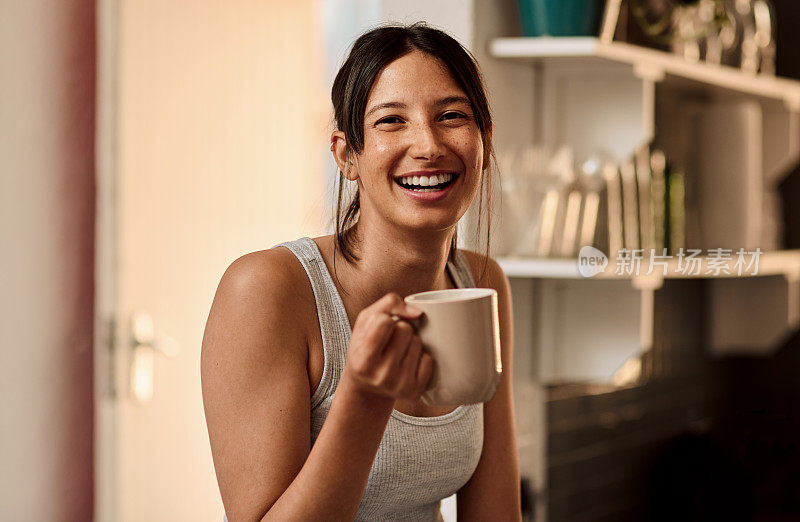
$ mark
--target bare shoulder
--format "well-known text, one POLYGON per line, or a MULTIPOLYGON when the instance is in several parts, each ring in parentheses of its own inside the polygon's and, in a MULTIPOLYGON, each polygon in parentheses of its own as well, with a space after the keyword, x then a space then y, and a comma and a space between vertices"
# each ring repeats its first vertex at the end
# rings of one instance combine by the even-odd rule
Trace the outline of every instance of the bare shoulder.
POLYGON ((306 361, 307 357, 307 328, 296 318, 308 316, 309 299, 313 304, 313 295, 303 269, 292 253, 283 247, 245 254, 232 262, 221 277, 208 317, 202 345, 202 362, 220 357, 249 360, 260 359, 270 352, 291 350, 293 359, 306 361))
POLYGON ((252 297, 260 297, 278 299, 283 303, 299 300, 298 287, 303 287, 306 278, 305 273, 297 259, 288 249, 281 247, 249 253, 238 258, 229 265, 221 279, 218 291, 231 292, 242 294, 248 294, 252 297))
POLYGON ((303 269, 292 253, 282 247, 244 255, 232 262, 221 278, 207 321, 201 348, 201 380, 205 415, 218 484, 229 519, 259 519, 280 495, 302 466, 308 454, 310 431, 309 425, 310 397, 307 373, 308 345, 303 321, 308 303, 303 291, 311 290, 303 269))
POLYGON ((297 313, 306 313, 309 303, 313 303, 313 292, 304 270, 294 254, 284 247, 279 247, 245 254, 233 261, 222 276, 215 298, 215 302, 219 299, 229 299, 232 305, 244 307, 252 307, 252 312, 277 313, 291 317, 297 313))
POLYGON ((495 259, 480 253, 471 250, 463 249, 458 250, 468 262, 476 285, 478 287, 483 287, 494 288, 500 292, 505 291, 509 285, 507 277, 502 269, 495 259))

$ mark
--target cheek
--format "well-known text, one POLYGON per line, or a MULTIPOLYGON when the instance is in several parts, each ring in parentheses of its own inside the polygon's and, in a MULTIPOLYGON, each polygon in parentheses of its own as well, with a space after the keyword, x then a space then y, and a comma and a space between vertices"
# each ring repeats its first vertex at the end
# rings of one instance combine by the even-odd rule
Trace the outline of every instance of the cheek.
POLYGON ((375 136, 365 141, 365 147, 364 151, 366 156, 370 157, 370 162, 374 165, 382 165, 389 164, 395 161, 397 155, 402 152, 398 140, 387 136, 375 136))
POLYGON ((483 157, 484 153, 483 149, 482 140, 479 134, 477 136, 472 133, 466 134, 459 137, 455 143, 455 147, 464 162, 466 167, 475 169, 482 171, 483 157))

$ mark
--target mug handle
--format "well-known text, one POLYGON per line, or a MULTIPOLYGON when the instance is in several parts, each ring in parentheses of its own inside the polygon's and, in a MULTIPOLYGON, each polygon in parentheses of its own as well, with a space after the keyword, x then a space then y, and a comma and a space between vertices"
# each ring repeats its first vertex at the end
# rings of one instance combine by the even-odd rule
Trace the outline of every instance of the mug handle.
POLYGON ((424 313, 415 319, 404 319, 399 316, 394 314, 390 314, 392 320, 396 322, 401 321, 405 321, 411 325, 415 332, 418 332, 420 327, 423 323, 425 317, 424 313))

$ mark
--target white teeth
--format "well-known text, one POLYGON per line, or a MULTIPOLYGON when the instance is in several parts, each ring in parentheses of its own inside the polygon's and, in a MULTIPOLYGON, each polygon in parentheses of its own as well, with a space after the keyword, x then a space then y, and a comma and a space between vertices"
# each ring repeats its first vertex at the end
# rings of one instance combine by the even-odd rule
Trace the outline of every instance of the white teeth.
POLYGON ((428 185, 433 186, 446 183, 452 179, 452 174, 443 174, 439 175, 434 175, 429 178, 428 185))
MULTIPOLYGON (((442 175, 420 176, 408 176, 397 179, 402 184, 408 186, 412 185, 416 186, 427 187, 429 186, 434 187, 438 185, 446 183, 453 179, 453 174, 440 174, 442 175)), ((433 189, 423 189, 426 190, 435 190, 433 189)))

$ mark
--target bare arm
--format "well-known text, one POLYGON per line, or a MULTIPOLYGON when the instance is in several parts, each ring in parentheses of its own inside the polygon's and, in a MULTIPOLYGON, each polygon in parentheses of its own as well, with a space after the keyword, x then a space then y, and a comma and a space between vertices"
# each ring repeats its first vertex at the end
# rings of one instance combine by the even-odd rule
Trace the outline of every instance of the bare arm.
MULTIPOLYGON (((485 279, 477 281, 477 286, 495 288, 498 292, 501 346, 502 376, 495 396, 484 405, 484 440, 482 453, 478 466, 470 479, 457 493, 457 515, 460 522, 466 521, 499 520, 508 521, 521 519, 520 483, 512 391, 513 333, 513 324, 510 288, 507 278, 497 263, 490 258, 485 279)), ((483 262, 472 252, 469 256, 474 273, 479 273, 483 262)))
POLYGON ((204 406, 218 483, 229 520, 341 520, 354 518, 376 453, 396 398, 421 395, 430 376, 433 362, 421 351, 421 344, 408 323, 392 321, 388 313, 413 318, 397 295, 388 295, 359 314, 348 351, 347 363, 326 421, 312 450, 310 446, 310 393, 306 369, 308 350, 303 331, 290 327, 304 308, 296 297, 296 281, 287 265, 286 252, 269 251, 242 257, 233 263, 222 278, 210 312, 203 341, 201 364, 204 406))

